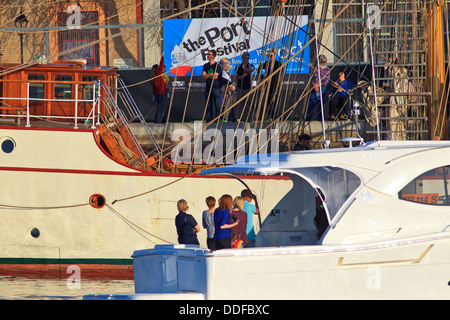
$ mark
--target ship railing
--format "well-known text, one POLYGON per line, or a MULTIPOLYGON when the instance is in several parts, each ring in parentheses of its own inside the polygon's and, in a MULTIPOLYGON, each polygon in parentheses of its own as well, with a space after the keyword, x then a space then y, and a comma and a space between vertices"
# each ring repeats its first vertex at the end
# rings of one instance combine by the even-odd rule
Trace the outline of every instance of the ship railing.
MULTIPOLYGON (((30 97, 30 84, 35 83, 42 83, 46 81, 27 81, 26 86, 26 97, 1 97, 2 103, 1 110, 17 110, 17 114, 9 114, 2 112, 1 117, 4 118, 15 118, 19 121, 25 117, 26 121, 26 127, 31 127, 31 119, 59 119, 72 121, 74 124, 73 128, 78 130, 78 126, 81 121, 87 123, 92 120, 92 128, 95 128, 96 118, 100 109, 96 97, 97 95, 95 91, 95 82, 70 82, 75 85, 75 95, 74 99, 64 98, 42 98, 30 97), (31 114, 30 109, 30 102, 45 102, 74 103, 74 114, 69 116, 50 114, 31 114), (79 84, 88 85, 93 85, 93 92, 91 99, 78 98, 78 92, 79 84), (78 113, 79 103, 88 103, 92 105, 90 113, 86 116, 79 116, 78 113), (24 101, 26 105, 16 106, 7 104, 8 101, 24 101), (98 111, 94 112, 97 107, 98 111)), ((23 82, 20 79, 13 82, 23 82)), ((67 81, 63 81, 60 83, 67 83, 67 81)), ((52 83, 56 83, 53 80, 52 83)))
POLYGON ((117 122, 116 125, 121 125, 125 127, 130 134, 130 136, 137 149, 141 157, 134 162, 141 161, 145 164, 149 154, 156 154, 161 152, 161 149, 144 118, 127 88, 126 87, 122 79, 118 78, 116 86, 117 90, 114 95, 105 83, 101 82, 98 83, 98 92, 101 88, 104 95, 98 99, 103 103, 108 114, 106 117, 107 121, 116 121, 120 118, 120 123, 117 122), (153 144, 155 149, 147 153, 142 148, 131 128, 128 124, 138 118, 143 128, 153 144), (120 98, 125 110, 119 107, 118 102, 118 96, 120 98))
POLYGON ((22 83, 26 82, 26 94, 21 97, 0 97, 1 103, 0 110, 7 111, 17 111, 17 114, 2 111, 1 118, 15 118, 19 124, 22 119, 26 120, 25 127, 31 127, 33 119, 42 120, 72 122, 74 129, 78 129, 81 123, 87 124, 91 123, 91 128, 94 129, 102 123, 109 124, 113 123, 116 125, 125 126, 133 143, 139 153, 137 158, 134 163, 141 162, 145 164, 149 154, 156 154, 161 152, 161 149, 127 88, 122 80, 119 81, 121 92, 113 95, 107 84, 99 81, 84 81, 80 82, 74 81, 64 81, 18 80, 0 80, 3 82, 13 82, 22 83), (74 91, 71 90, 71 97, 60 97, 50 98, 30 97, 30 86, 34 84, 41 84, 49 82, 53 84, 57 83, 74 85, 74 91), (67 115, 59 115, 50 112, 46 114, 31 113, 33 103, 43 103, 45 111, 45 103, 56 103, 73 104, 73 114, 67 115), (147 134, 154 145, 155 149, 146 154, 129 125, 129 122, 139 119, 143 126, 147 134), (79 96, 79 91, 80 85, 89 85, 90 93, 88 98, 79 96), (86 112, 87 116, 79 116, 79 111, 80 103, 85 103, 86 112), (117 101, 117 96, 119 96, 124 106, 125 111, 119 107, 117 101))
MULTIPOLYGON (((103 96, 99 96, 97 99, 99 105, 100 103, 104 106, 105 114, 99 114, 97 119, 101 118, 108 128, 111 123, 118 128, 119 126, 123 126, 129 134, 129 137, 136 148, 136 149, 139 154, 137 154, 138 158, 129 164, 139 166, 142 164, 146 165, 146 161, 148 157, 146 153, 142 148, 136 137, 132 132, 128 122, 124 113, 121 109, 117 107, 117 103, 115 101, 110 95, 110 90, 103 96)), ((104 88, 106 93, 107 86, 99 82, 98 86, 104 88)))
POLYGON ((128 126, 128 129, 132 130, 127 124, 135 120, 139 120, 147 135, 156 149, 149 152, 150 153, 156 152, 157 153, 161 152, 161 148, 158 143, 150 128, 144 118, 138 107, 125 84, 121 78, 117 78, 117 94, 118 95, 114 96, 105 83, 99 83, 99 86, 104 90, 105 94, 105 103, 113 109, 115 118, 119 116, 123 123, 128 126), (119 107, 118 102, 119 97, 125 110, 119 107))
POLYGON ((140 122, 150 140, 154 144, 156 153, 161 153, 162 151, 156 139, 141 112, 124 82, 119 76, 117 79, 117 93, 131 118, 129 121, 132 121, 137 118, 140 122))

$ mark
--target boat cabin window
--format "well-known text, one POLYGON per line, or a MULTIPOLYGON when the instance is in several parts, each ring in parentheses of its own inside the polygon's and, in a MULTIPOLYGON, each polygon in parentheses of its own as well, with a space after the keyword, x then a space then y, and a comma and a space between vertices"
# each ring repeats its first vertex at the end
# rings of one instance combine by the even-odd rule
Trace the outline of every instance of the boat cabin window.
POLYGON ((294 170, 310 180, 316 188, 320 188, 319 192, 324 199, 324 203, 328 211, 330 221, 332 220, 342 206, 350 197, 361 184, 361 179, 351 171, 335 167, 313 167, 309 168, 299 168, 294 170))
POLYGON ((57 99, 71 99, 72 91, 72 84, 68 83, 60 83, 63 81, 72 81, 72 76, 68 75, 55 75, 54 79, 56 83, 57 82, 60 82, 54 84, 54 98, 57 99))
MULTIPOLYGON (((82 84, 81 87, 81 99, 86 100, 92 100, 93 98, 93 92, 94 85, 92 84, 82 84)), ((98 77, 96 76, 82 76, 82 81, 85 82, 93 82, 98 80, 98 77)))
POLYGON ((430 170, 418 176, 404 187, 399 193, 399 199, 430 205, 450 205, 449 187, 450 175, 450 166, 446 166, 430 170))
MULTIPOLYGON (((44 99, 44 83, 39 83, 33 82, 29 84, 29 98, 34 99, 44 99)), ((45 75, 41 74, 29 74, 28 76, 28 80, 37 81, 41 81, 45 80, 45 75)))

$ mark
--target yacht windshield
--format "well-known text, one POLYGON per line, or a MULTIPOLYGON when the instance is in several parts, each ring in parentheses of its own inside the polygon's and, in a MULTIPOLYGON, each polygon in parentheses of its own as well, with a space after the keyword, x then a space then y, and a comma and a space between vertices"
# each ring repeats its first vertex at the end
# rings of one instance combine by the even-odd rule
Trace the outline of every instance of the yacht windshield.
POLYGON ((294 170, 307 179, 313 184, 313 187, 319 187, 325 196, 325 204, 328 210, 329 217, 331 221, 344 203, 361 184, 361 180, 357 175, 350 171, 341 168, 333 167, 311 167, 309 168, 296 168, 294 170))

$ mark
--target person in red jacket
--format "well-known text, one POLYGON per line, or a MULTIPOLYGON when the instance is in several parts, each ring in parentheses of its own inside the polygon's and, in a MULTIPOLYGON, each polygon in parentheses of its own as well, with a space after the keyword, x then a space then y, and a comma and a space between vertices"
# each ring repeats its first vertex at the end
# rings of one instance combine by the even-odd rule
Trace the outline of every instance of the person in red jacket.
POLYGON ((159 66, 156 64, 152 67, 150 84, 151 83, 153 90, 153 94, 157 103, 157 109, 154 122, 157 123, 162 123, 166 120, 167 116, 168 109, 167 102, 167 91, 165 82, 162 76, 165 70, 164 63, 164 54, 163 52, 160 62, 159 66))

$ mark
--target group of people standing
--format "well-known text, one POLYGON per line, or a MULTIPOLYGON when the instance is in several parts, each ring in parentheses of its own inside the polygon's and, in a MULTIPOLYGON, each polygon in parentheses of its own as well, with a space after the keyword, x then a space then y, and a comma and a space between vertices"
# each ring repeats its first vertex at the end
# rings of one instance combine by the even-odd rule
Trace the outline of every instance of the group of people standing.
MULTIPOLYGON (((253 82, 253 74, 255 70, 255 66, 250 63, 250 55, 247 51, 242 54, 242 63, 236 66, 235 71, 235 82, 231 81, 230 70, 230 61, 226 58, 222 58, 218 64, 215 60, 216 56, 216 50, 208 50, 208 62, 203 66, 202 77, 206 82, 205 92, 206 110, 206 120, 211 121, 218 118, 221 113, 225 113, 223 118, 231 122, 235 122, 240 118, 253 120, 253 116, 251 108, 251 103, 240 103, 237 108, 231 108, 232 105, 244 96, 251 90, 253 82)), ((259 66, 257 70, 258 79, 262 81, 266 78, 271 78, 266 82, 265 98, 263 104, 268 106, 263 111, 264 118, 273 119, 277 117, 276 106, 278 100, 279 84, 278 85, 279 73, 277 71, 281 67, 281 63, 275 59, 277 51, 273 48, 268 51, 268 60, 259 66)))
MULTIPOLYGON (((231 66, 229 58, 223 58, 216 62, 216 50, 210 49, 207 55, 208 62, 204 64, 201 75, 205 82, 206 121, 218 120, 222 114, 221 118, 235 123, 238 119, 253 120, 253 116, 251 108, 251 99, 246 99, 237 106, 230 108, 234 103, 238 101, 251 90, 253 83, 254 65, 250 63, 250 55, 247 51, 242 54, 242 62, 236 66, 234 79, 230 76, 231 66)), ((326 92, 329 82, 333 86, 330 92, 328 120, 338 119, 343 120, 348 119, 350 108, 350 94, 354 88, 353 83, 347 79, 344 71, 339 73, 337 81, 330 81, 330 69, 327 65, 327 60, 324 55, 320 55, 318 60, 319 66, 312 69, 313 90, 311 92, 306 116, 306 120, 320 120, 322 107, 326 108, 325 103, 328 99, 326 92)), ((276 119, 280 114, 277 104, 280 90, 279 78, 281 63, 276 60, 276 51, 273 47, 268 53, 268 60, 259 65, 256 73, 258 80, 262 81, 266 78, 270 78, 265 85, 261 114, 266 119, 276 119)), ((168 92, 166 85, 169 79, 165 73, 164 60, 163 54, 159 65, 154 65, 152 69, 151 82, 155 99, 157 103, 157 111, 155 117, 155 123, 164 123, 167 119, 168 108, 167 101, 168 92)))
MULTIPOLYGON (((205 92, 206 110, 206 119, 208 122, 219 117, 222 111, 229 109, 232 104, 250 91, 252 84, 252 75, 255 70, 255 66, 250 63, 250 55, 247 51, 242 54, 242 62, 235 68, 235 77, 233 82, 230 75, 231 67, 230 62, 228 58, 222 58, 219 63, 215 61, 216 55, 216 50, 209 50, 207 57, 208 61, 203 67, 201 76, 206 82, 205 92)), ((164 58, 163 53, 159 65, 155 64, 152 68, 150 77, 150 81, 153 91, 153 95, 157 104, 157 108, 154 123, 162 123, 167 120, 168 112, 167 98, 169 94, 166 85, 169 79, 165 73, 164 58)), ((241 113, 234 108, 225 114, 224 118, 231 122, 236 122, 241 113)))
POLYGON ((345 120, 349 118, 350 108, 350 101, 351 101, 349 93, 355 88, 352 82, 346 78, 345 72, 340 72, 337 81, 330 81, 330 69, 327 65, 327 58, 323 55, 319 55, 319 66, 313 70, 312 78, 313 86, 307 111, 306 120, 312 120, 316 119, 320 120, 322 107, 325 109, 326 94, 326 90, 330 82, 332 86, 330 93, 328 120, 334 120, 336 119, 345 120))
MULTIPOLYGON (((227 194, 222 195, 217 201, 214 197, 210 196, 206 198, 206 204, 208 208, 202 213, 202 224, 207 232, 206 246, 212 250, 218 250, 226 248, 234 248, 251 247, 255 245, 255 234, 253 222, 253 215, 259 215, 259 210, 256 198, 250 190, 244 189, 241 194, 233 199, 231 195, 227 194)), ((180 244, 195 244, 200 245, 196 234, 200 231, 200 227, 193 216, 186 213, 188 208, 186 200, 178 200, 177 206, 179 212, 175 219, 175 223, 180 244)))
POLYGON ((202 77, 206 83, 205 90, 206 112, 206 119, 208 122, 219 118, 220 113, 224 112, 223 118, 231 122, 236 122, 241 116, 241 112, 235 108, 229 109, 233 104, 250 91, 252 84, 252 75, 255 69, 254 65, 249 62, 251 55, 247 52, 242 53, 242 63, 237 66, 235 70, 235 81, 232 81, 230 74, 231 65, 228 58, 222 58, 218 64, 215 60, 216 56, 216 50, 209 50, 207 56, 208 62, 204 64, 202 71, 202 77))

